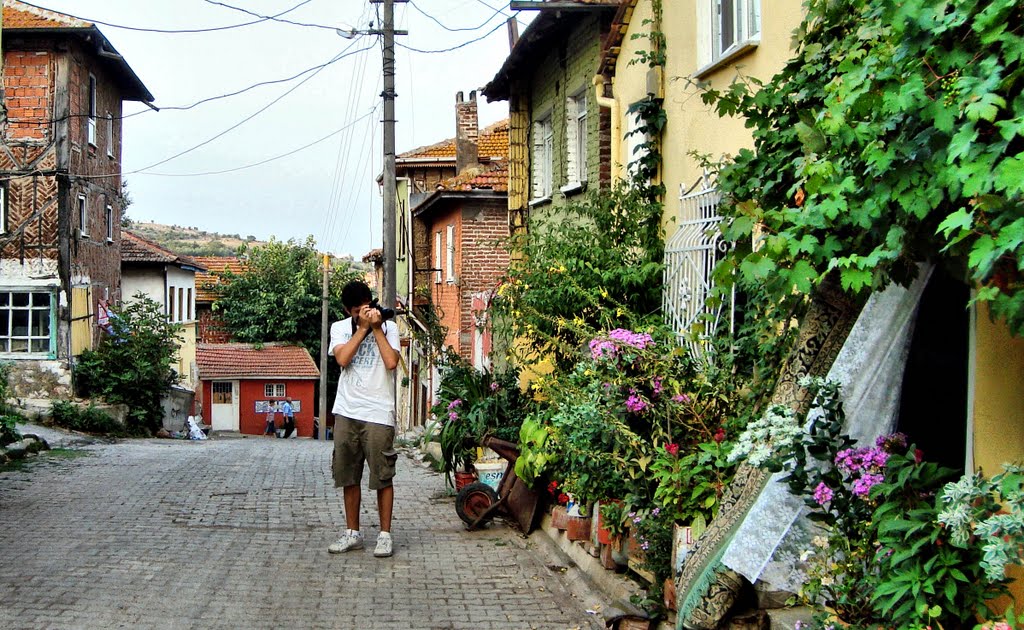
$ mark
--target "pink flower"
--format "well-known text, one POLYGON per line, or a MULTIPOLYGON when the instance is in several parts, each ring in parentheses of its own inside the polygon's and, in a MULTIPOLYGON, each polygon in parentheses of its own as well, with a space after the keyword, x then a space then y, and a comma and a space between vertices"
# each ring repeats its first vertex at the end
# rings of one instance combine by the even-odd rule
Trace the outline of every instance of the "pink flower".
POLYGON ((679 445, 675 443, 669 443, 671 444, 666 444, 665 449, 669 454, 673 456, 677 456, 679 451, 679 445))
POLYGON ((453 411, 456 407, 460 406, 462 402, 461 399, 455 399, 448 405, 448 409, 449 411, 453 411))
POLYGON ((630 390, 631 394, 625 402, 625 406, 630 412, 639 413, 646 409, 648 405, 647 401, 640 397, 636 391, 637 390, 631 388, 630 390))
POLYGON ((499 386, 497 382, 492 382, 490 385, 490 390, 493 392, 498 390, 499 386))
POLYGON ((819 505, 823 505, 833 499, 834 494, 832 489, 823 482, 820 482, 816 488, 813 495, 815 500, 819 505))
POLYGON ((672 399, 675 403, 686 404, 690 402, 690 398, 685 394, 678 394, 672 397, 672 399))
POLYGON ((449 419, 450 421, 454 421, 458 419, 458 414, 454 411, 449 413, 449 419))
POLYGON ((660 377, 655 377, 653 380, 653 395, 657 395, 661 393, 663 389, 662 378, 660 377))
POLYGON ((724 428, 719 428, 715 433, 712 438, 716 443, 720 443, 724 441, 726 437, 726 432, 725 434, 724 428))

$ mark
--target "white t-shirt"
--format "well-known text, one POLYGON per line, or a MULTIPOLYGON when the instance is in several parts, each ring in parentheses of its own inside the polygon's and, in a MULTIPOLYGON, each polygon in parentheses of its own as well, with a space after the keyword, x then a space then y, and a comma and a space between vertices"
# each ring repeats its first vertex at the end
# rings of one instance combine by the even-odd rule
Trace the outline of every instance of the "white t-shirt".
MULTIPOLYGON (((361 343, 349 366, 341 370, 333 413, 357 420, 391 426, 395 426, 394 372, 385 367, 372 329, 361 343)), ((335 348, 348 342, 353 335, 352 317, 333 324, 331 328, 328 355, 333 357, 335 348)), ((394 322, 385 322, 383 326, 389 346, 398 351, 400 347, 398 328, 394 322)))

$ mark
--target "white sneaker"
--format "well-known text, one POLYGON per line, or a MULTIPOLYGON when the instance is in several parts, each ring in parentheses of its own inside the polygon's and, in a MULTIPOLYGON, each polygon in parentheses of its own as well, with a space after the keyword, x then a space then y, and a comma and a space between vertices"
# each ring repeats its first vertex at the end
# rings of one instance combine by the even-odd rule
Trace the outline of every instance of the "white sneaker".
POLYGON ((359 531, 347 530, 342 536, 328 547, 328 551, 333 554, 342 553, 352 550, 364 549, 364 537, 359 531))
POLYGON ((374 552, 374 556, 379 558, 390 557, 393 553, 393 543, 392 538, 389 532, 381 532, 379 534, 374 552))

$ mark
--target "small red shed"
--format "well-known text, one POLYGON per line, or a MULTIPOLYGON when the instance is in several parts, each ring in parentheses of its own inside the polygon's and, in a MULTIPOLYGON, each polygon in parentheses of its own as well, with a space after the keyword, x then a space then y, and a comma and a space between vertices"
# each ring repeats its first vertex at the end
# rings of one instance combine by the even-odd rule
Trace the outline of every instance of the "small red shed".
MULTIPOLYGON (((201 401, 204 421, 212 426, 213 431, 236 431, 243 434, 260 435, 264 433, 268 406, 291 398, 299 437, 311 437, 313 428, 315 385, 319 378, 319 370, 307 350, 298 346, 279 343, 270 343, 259 345, 241 343, 201 344, 197 347, 198 384, 197 399, 201 401)), ((282 415, 276 413, 277 426, 281 427, 282 415)))

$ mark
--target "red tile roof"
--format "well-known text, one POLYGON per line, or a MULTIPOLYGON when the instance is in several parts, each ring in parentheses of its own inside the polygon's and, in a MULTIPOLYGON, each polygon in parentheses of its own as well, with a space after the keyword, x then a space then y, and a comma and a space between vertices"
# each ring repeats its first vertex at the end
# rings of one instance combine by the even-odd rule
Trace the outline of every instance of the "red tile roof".
POLYGON ((15 0, 4 0, 3 5, 2 23, 4 29, 45 28, 81 28, 85 29, 92 28, 95 24, 53 11, 34 7, 15 0))
POLYGON ((496 164, 492 167, 484 170, 478 169, 468 169, 459 176, 446 180, 440 185, 440 189, 449 190, 460 190, 489 189, 499 192, 508 192, 508 163, 503 161, 496 164))
POLYGON ((134 233, 127 230, 122 230, 122 237, 120 245, 122 263, 159 263, 193 267, 199 270, 206 268, 191 257, 180 255, 134 233))
POLYGON ((236 257, 195 257, 196 261, 209 271, 196 273, 196 303, 213 303, 219 295, 216 286, 221 283, 221 278, 214 273, 223 273, 227 271, 237 275, 245 272, 245 263, 236 257))
POLYGON ((320 372, 307 350, 299 346, 277 343, 265 343, 258 349, 252 344, 237 343, 215 344, 199 343, 196 357, 199 376, 201 380, 236 378, 242 379, 263 378, 288 379, 312 379, 319 378, 320 372))
MULTIPOLYGON (((478 157, 481 162, 504 160, 508 158, 509 135, 509 119, 503 119, 481 130, 478 139, 478 157)), ((403 160, 411 160, 427 158, 448 159, 450 165, 443 161, 438 166, 445 166, 454 165, 456 157, 455 138, 450 138, 441 142, 421 147, 400 154, 396 157, 400 164, 403 160)))

